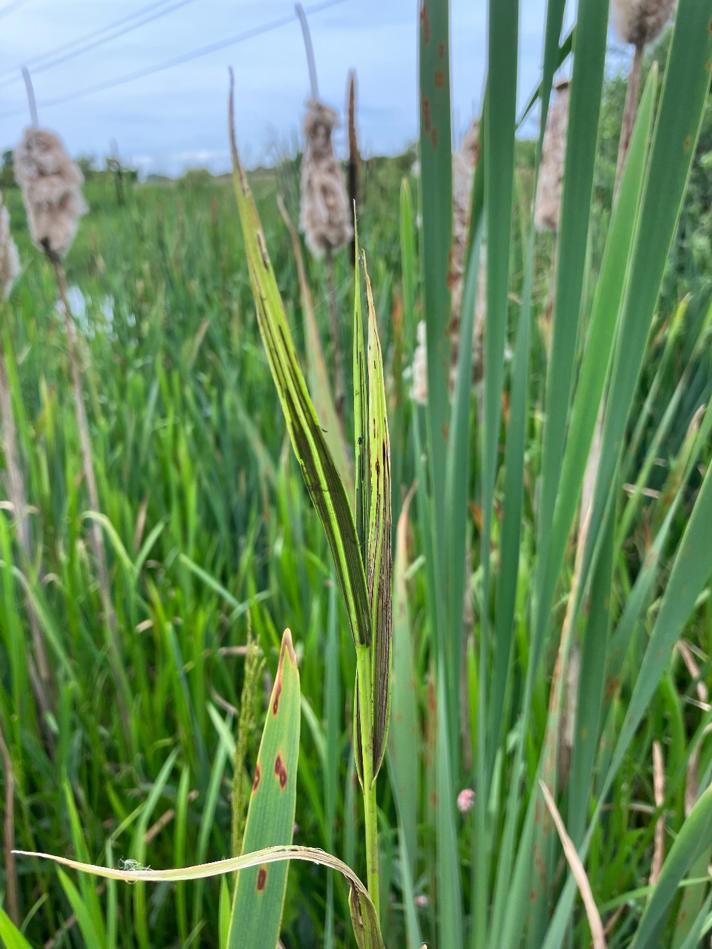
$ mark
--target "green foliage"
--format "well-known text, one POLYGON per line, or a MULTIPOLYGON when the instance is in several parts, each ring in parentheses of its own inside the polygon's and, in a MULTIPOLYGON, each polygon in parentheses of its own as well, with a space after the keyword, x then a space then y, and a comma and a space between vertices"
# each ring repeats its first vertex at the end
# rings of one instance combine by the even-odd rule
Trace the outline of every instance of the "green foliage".
MULTIPOLYGON (((711 508, 712 354, 709 40, 706 0, 680 0, 677 28, 648 58, 638 121, 617 206, 611 195, 625 83, 604 78, 606 14, 600 2, 579 3, 582 30, 573 41, 572 129, 559 245, 533 231, 532 204, 542 141, 515 141, 516 3, 491 3, 491 71, 466 264, 459 356, 450 390, 450 105, 447 81, 449 4, 427 0, 421 20, 421 180, 411 176, 414 153, 365 163, 358 239, 368 253, 370 284, 362 294, 362 259, 336 258, 337 308, 347 339, 355 312, 355 401, 337 424, 326 356, 326 273, 317 260, 298 261, 274 199, 281 194, 291 221, 297 219, 298 161, 250 175, 254 206, 238 178, 239 226, 229 180, 196 173, 179 182, 133 183, 120 200, 113 175, 97 172, 86 185, 90 209, 66 265, 80 338, 113 601, 121 647, 118 660, 108 654, 97 581, 86 544, 89 525, 63 335, 51 275, 31 247, 18 191, 5 193, 25 270, 2 314, 3 350, 29 504, 33 557, 20 558, 9 509, 0 510, 0 718, 14 774, 14 845, 132 869, 98 879, 45 872, 38 863, 18 858, 19 926, 0 910, 0 939, 8 945, 224 945, 229 935, 232 876, 222 888, 203 876, 238 872, 252 926, 265 925, 253 897, 263 865, 277 884, 270 926, 287 945, 349 945, 354 929, 363 946, 428 944, 482 947, 587 945, 589 927, 538 789, 544 777, 581 857, 612 946, 696 947, 710 930, 709 825, 712 749, 708 695, 712 685, 711 508), (244 805, 230 795, 259 767, 274 776, 274 732, 256 748, 249 694, 262 704, 257 668, 277 677, 283 625, 296 632, 291 660, 289 808, 252 807, 243 850, 264 845, 265 824, 278 816, 281 847, 245 862, 204 863, 234 851, 244 805), (483 387, 472 388, 469 352, 483 246, 488 259, 487 365, 483 387), (27 644, 29 609, 35 614, 53 664, 49 716, 35 705, 27 644), (583 481, 600 414, 603 426, 595 513, 580 563, 575 559, 583 481), (430 402, 421 409, 407 397, 418 320, 428 325, 430 402), (393 678, 384 638, 391 509, 399 526, 394 563, 393 678), (359 735, 372 739, 369 811, 361 817, 359 735), (663 804, 656 802, 652 742, 660 743, 665 764, 663 804), (657 885, 649 882, 658 825, 664 829, 665 860, 657 885), (130 683, 126 717, 119 710, 116 679, 130 683), (375 467, 390 445, 393 485, 375 467), (459 812, 458 793, 474 790, 474 811, 459 812), (391 698, 387 764, 374 779, 385 746, 391 698)), ((561 35, 562 0, 547 5, 542 92, 544 103, 566 44, 561 35)))

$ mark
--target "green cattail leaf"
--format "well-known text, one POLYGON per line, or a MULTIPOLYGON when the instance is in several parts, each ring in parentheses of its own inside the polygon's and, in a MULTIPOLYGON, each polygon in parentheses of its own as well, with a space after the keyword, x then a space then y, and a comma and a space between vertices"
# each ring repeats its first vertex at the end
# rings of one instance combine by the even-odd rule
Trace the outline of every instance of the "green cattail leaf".
POLYGON ((14 924, 4 910, 0 906, 0 940, 7 949, 32 949, 31 945, 20 931, 14 924))
POLYGON ((347 492, 324 436, 297 360, 295 348, 252 194, 240 163, 235 141, 231 90, 229 115, 233 165, 233 181, 260 332, 291 440, 308 492, 322 523, 335 563, 338 581, 343 594, 355 643, 370 645, 370 615, 363 562, 360 554, 353 513, 347 492))
POLYGON ((708 0, 680 0, 670 49, 641 208, 637 242, 634 248, 608 398, 609 410, 606 415, 602 439, 600 469, 596 484, 586 551, 585 570, 589 567, 599 535, 603 509, 610 503, 612 481, 623 449, 628 419, 641 370, 648 337, 671 243, 677 226, 683 197, 709 92, 712 45, 708 0))
POLYGON ((649 899, 630 949, 653 949, 664 944, 664 926, 670 905, 676 895, 680 884, 699 855, 707 849, 712 838, 712 787, 709 787, 702 795, 684 823, 664 863, 660 877, 649 899))
MULTIPOLYGON (((243 839, 243 853, 291 843, 295 815, 301 714, 300 709, 301 696, 299 674, 290 631, 285 629, 282 640, 279 662, 260 744, 243 839)), ((239 871, 236 883, 228 939, 228 949, 254 945, 277 946, 287 881, 287 865, 281 864, 273 867, 261 866, 239 871)))
POLYGON ((398 814, 398 829, 402 867, 401 871, 408 945, 418 946, 422 943, 414 902, 413 881, 416 875, 417 853, 418 809, 420 782, 419 748, 422 741, 418 716, 417 673, 413 648, 406 576, 408 554, 407 545, 408 520, 413 488, 403 503, 398 522, 394 567, 392 718, 389 738, 388 769, 398 814))
POLYGON ((540 622, 545 622, 544 611, 548 612, 578 502, 581 496, 586 465, 594 435, 597 417, 614 348, 625 285, 625 280, 636 230, 639 206, 643 185, 657 83, 657 71, 654 67, 650 72, 641 102, 622 181, 619 197, 612 216, 600 273, 597 282, 579 379, 572 410, 570 431, 560 472, 553 525, 550 532, 548 571, 540 601, 540 622))
POLYGON ((390 688, 392 637, 392 503, 390 442, 382 355, 371 284, 364 254, 363 260, 368 310, 368 425, 367 434, 369 478, 368 528, 366 565, 369 600, 371 605, 373 714, 373 778, 377 776, 385 753, 390 710, 390 688))

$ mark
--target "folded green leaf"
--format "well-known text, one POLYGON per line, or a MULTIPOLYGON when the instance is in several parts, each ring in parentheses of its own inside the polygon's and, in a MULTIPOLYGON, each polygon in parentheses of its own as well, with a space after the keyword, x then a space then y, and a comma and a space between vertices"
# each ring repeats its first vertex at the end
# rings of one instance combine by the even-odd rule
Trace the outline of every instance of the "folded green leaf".
POLYGON ((296 355, 294 344, 269 256, 255 203, 239 160, 235 139, 233 112, 233 90, 231 85, 229 115, 233 168, 233 180, 259 328, 294 450, 310 496, 322 523, 335 562, 338 581, 344 597, 354 642, 367 645, 371 642, 370 615, 363 562, 360 554, 351 504, 312 404, 296 355))
POLYGON ((373 713, 373 777, 377 775, 385 755, 390 707, 390 688, 392 637, 392 557, 391 462, 389 433, 382 357, 371 284, 364 255, 363 259, 368 309, 368 453, 369 475, 368 532, 366 566, 368 591, 371 609, 373 713))

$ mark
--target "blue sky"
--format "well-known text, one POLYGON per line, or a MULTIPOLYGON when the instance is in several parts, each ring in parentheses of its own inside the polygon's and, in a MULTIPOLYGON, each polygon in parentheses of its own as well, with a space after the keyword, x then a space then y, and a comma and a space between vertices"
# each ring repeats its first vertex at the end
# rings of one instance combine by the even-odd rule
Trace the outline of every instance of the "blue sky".
MULTIPOLYGON (((44 108, 42 103, 145 68, 293 13, 293 0, 186 0, 169 14, 68 61, 34 75, 41 123, 61 133, 73 154, 106 154, 115 138, 122 156, 146 171, 176 172, 195 165, 224 170, 228 161, 225 126, 227 66, 232 64, 236 75, 238 136, 248 163, 258 163, 281 151, 295 148, 309 81, 297 19, 264 35, 140 79, 44 108)), ((348 68, 356 68, 359 82, 359 130, 364 154, 395 153, 417 137, 416 0, 345 0, 310 17, 322 98, 342 110, 348 68)), ((0 149, 12 147, 26 123, 24 86, 18 78, 22 63, 147 6, 146 0, 0 0, 0 149)), ((451 0, 453 110, 455 131, 460 133, 479 106, 485 66, 486 0, 451 0)), ((540 67, 545 0, 523 0, 520 27, 520 99, 524 100, 536 81, 540 67)))

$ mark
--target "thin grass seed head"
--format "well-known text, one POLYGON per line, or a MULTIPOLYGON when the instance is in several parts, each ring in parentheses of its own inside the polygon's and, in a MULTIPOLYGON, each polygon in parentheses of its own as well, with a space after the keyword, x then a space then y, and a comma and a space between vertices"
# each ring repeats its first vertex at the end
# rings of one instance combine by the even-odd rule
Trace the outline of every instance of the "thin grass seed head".
POLYGON ((88 209, 82 193, 83 176, 79 168, 68 156, 61 140, 55 133, 39 128, 28 128, 14 154, 14 168, 16 181, 21 189, 28 218, 29 229, 35 245, 52 259, 57 260, 63 258, 71 247, 77 231, 79 219, 88 209))
POLYGON ((336 250, 348 243, 353 235, 348 199, 342 173, 333 151, 332 134, 338 121, 336 112, 319 101, 312 99, 308 104, 304 127, 305 145, 301 174, 301 197, 300 226, 310 250, 318 257, 336 250))
POLYGON ((654 41, 660 34, 672 16, 675 6, 675 0, 613 0, 613 17, 616 29, 621 38, 624 42, 635 46, 642 47, 654 41))
POLYGON ((18 251, 11 233, 9 213, 0 193, 0 298, 7 299, 20 272, 20 263, 18 251))
POLYGON ((542 149, 542 153, 535 208, 535 226, 538 231, 558 231, 562 197, 569 112, 570 85, 568 81, 562 81, 556 85, 555 97, 548 115, 542 149))

